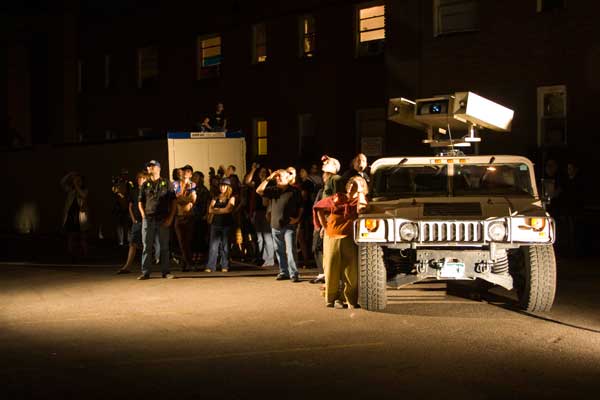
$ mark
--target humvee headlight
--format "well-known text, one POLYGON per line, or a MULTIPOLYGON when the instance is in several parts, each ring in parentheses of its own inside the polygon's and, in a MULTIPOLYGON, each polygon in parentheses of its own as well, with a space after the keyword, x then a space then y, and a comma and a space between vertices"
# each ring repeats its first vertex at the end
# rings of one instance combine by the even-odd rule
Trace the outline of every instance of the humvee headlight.
POLYGON ((365 228, 370 232, 374 232, 378 230, 380 222, 380 220, 376 219, 365 219, 364 224, 365 228))
POLYGON ((418 227, 416 224, 412 223, 405 223, 401 225, 399 233, 400 234, 400 238, 404 241, 411 241, 417 238, 418 236, 418 227))
POLYGON ((494 222, 490 224, 488 228, 488 232, 489 236, 492 241, 501 241, 505 239, 507 231, 505 224, 502 222, 494 222))

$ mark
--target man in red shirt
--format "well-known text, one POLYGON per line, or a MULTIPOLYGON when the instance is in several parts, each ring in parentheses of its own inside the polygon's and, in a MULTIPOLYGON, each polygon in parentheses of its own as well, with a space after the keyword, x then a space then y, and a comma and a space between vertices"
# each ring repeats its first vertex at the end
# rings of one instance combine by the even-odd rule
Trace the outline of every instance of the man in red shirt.
POLYGON ((338 297, 340 281, 344 283, 342 304, 345 309, 344 299, 351 308, 359 308, 358 301, 358 250, 353 237, 353 223, 366 206, 366 196, 368 189, 366 182, 362 177, 356 176, 349 179, 346 188, 346 193, 337 193, 316 203, 314 209, 317 214, 322 233, 324 237, 323 250, 323 264, 325 271, 326 288, 325 293, 327 307, 333 307, 338 297))

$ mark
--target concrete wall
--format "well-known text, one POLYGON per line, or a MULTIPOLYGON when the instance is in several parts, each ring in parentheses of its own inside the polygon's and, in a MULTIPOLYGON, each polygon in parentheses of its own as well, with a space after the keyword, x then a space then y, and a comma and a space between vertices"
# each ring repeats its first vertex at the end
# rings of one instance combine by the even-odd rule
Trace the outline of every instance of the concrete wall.
MULTIPOLYGON (((61 228, 65 196, 59 184, 60 179, 69 171, 77 171, 84 175, 89 190, 90 216, 96 232, 101 224, 106 237, 114 236, 114 222, 111 216, 112 206, 111 177, 118 174, 121 168, 126 168, 132 176, 144 167, 145 162, 153 158, 167 165, 167 140, 146 140, 104 144, 68 145, 59 146, 45 145, 23 150, 0 153, 0 168, 3 172, 3 198, 0 210, 0 232, 15 232, 15 223, 24 226, 33 224, 39 233, 55 233, 61 228)), ((167 178, 171 173, 165 170, 161 174, 167 178)))

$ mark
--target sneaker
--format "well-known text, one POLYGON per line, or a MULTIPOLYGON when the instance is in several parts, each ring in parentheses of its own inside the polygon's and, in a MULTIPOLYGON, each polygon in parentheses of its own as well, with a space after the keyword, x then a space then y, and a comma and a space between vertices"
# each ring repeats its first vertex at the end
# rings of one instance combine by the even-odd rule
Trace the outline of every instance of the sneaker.
POLYGON ((213 272, 210 268, 206 268, 204 271, 204 272, 211 273, 213 272))
POLYGON ((228 268, 222 268, 222 272, 225 273, 227 273, 228 272, 228 268))
POLYGON ((284 280, 289 280, 290 278, 289 276, 281 274, 279 274, 276 279, 277 280, 279 281, 284 280))
POLYGON ((320 283, 324 284, 325 282, 325 278, 323 277, 318 277, 308 281, 312 284, 316 284, 320 283))
POLYGON ((344 302, 338 299, 339 300, 335 300, 335 304, 340 307, 345 309, 348 308, 348 305, 344 302))
POLYGON ((296 283, 301 282, 301 281, 298 275, 295 275, 291 277, 291 281, 294 283, 296 283))
POLYGON ((138 275, 137 280, 145 280, 150 279, 150 276, 145 274, 143 274, 139 276, 138 275))
POLYGON ((175 275, 174 275, 170 273, 164 273, 163 275, 162 273, 162 278, 171 279, 175 279, 175 275))
POLYGON ((334 303, 330 302, 327 302, 326 305, 327 308, 334 308, 334 303))

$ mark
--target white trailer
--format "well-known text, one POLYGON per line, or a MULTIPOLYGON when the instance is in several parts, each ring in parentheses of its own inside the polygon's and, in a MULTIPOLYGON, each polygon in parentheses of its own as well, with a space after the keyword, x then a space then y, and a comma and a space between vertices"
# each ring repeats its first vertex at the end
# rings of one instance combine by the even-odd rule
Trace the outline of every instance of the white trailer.
POLYGON ((221 165, 225 167, 233 164, 236 168, 236 173, 242 180, 246 172, 246 142, 241 132, 170 132, 168 135, 168 161, 169 173, 174 169, 189 164, 196 170, 202 171, 208 179, 209 166, 216 169, 221 165))

